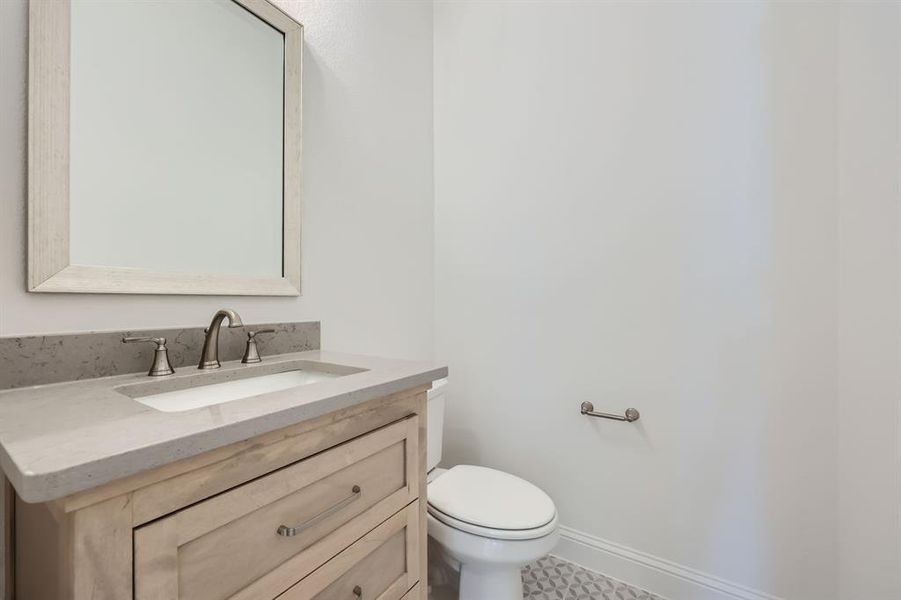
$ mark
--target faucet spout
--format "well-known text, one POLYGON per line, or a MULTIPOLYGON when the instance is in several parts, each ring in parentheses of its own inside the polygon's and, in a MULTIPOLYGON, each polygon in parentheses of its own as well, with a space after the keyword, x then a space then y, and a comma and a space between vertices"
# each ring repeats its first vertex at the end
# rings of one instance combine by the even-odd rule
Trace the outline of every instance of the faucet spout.
POLYGON ((209 326, 206 331, 206 335, 198 368, 203 370, 210 369, 215 369, 221 366, 218 356, 219 334, 221 326, 223 320, 228 318, 228 328, 242 327, 243 323, 239 315, 235 311, 228 309, 221 309, 214 316, 209 326))

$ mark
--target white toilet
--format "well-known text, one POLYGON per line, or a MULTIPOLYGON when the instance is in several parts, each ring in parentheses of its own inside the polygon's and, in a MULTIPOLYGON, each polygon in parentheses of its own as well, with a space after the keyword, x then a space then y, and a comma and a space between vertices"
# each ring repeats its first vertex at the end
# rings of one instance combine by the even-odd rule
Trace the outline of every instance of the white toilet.
POLYGON ((428 394, 428 534, 460 573, 459 600, 521 600, 523 596, 521 567, 549 553, 559 540, 557 509, 550 497, 536 486, 514 475, 484 467, 460 465, 447 470, 435 468, 441 459, 446 380, 438 380, 428 394))

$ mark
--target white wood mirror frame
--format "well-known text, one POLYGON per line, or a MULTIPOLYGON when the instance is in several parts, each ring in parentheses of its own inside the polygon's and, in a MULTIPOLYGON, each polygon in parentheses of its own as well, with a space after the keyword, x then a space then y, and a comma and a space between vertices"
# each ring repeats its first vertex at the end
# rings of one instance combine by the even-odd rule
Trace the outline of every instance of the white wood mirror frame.
POLYGON ((292 296, 300 294, 301 162, 301 74, 303 35, 302 26, 267 0, 232 0, 284 34, 284 61, 282 277, 161 271, 138 268, 73 264, 70 260, 69 136, 70 126, 70 0, 32 0, 29 4, 28 163, 28 290, 32 292, 292 296))

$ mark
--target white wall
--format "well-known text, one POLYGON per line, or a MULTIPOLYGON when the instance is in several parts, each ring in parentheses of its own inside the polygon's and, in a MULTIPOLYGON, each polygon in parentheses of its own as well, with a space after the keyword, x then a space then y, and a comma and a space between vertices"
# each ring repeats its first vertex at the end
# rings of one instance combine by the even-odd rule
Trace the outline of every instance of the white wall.
POLYGON ((840 23, 839 168, 838 172, 840 260, 839 384, 838 409, 839 423, 840 599, 901 599, 901 337, 901 201, 901 3, 843 4, 840 23))
MULTIPOLYGON (((201 325, 222 305, 237 309, 247 322, 282 320, 322 320, 324 349, 414 358, 429 358, 433 352, 432 3, 278 2, 284 9, 305 25, 304 96, 304 170, 303 295, 300 299, 27 294, 25 290, 26 53, 27 7, 25 0, 1 0, 0 5, 0 305, 0 335, 151 327, 201 325)), ((241 243, 223 238, 222 244, 241 243)))
POLYGON ((897 4, 870 5, 865 13, 833 3, 761 3, 575 2, 494 3, 454 1, 435 4, 436 355, 452 369, 445 462, 477 462, 509 470, 544 486, 556 500, 569 538, 562 550, 675 600, 778 597, 792 600, 889 599, 898 579, 899 502, 898 357, 898 35, 897 4), (641 409, 642 419, 635 426, 589 419, 577 414, 583 399, 603 410, 641 409), (873 465, 858 473, 860 462, 875 455, 873 465))

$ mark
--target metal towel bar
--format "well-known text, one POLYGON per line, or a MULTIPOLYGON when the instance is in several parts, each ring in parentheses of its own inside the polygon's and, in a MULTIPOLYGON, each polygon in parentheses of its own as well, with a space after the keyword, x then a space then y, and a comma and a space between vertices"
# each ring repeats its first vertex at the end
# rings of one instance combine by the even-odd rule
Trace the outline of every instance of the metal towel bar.
POLYGON ((634 408, 627 408, 624 415, 620 415, 595 411, 593 403, 585 401, 581 405, 581 414, 589 416, 602 418, 620 421, 631 422, 637 421, 640 417, 640 414, 638 410, 634 408))

